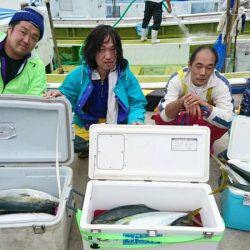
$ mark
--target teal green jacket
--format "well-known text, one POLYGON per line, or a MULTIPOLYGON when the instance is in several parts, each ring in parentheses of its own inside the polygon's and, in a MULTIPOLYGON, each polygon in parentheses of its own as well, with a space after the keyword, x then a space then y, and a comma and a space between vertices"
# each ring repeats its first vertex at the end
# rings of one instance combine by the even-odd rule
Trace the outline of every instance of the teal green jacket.
MULTIPOLYGON (((118 78, 117 83, 114 89, 115 94, 118 102, 118 117, 117 124, 129 124, 135 122, 139 122, 144 123, 145 110, 145 106, 147 102, 143 94, 140 86, 138 81, 130 70, 128 65, 124 71, 118 70, 118 78)), ((74 119, 74 123, 80 127, 84 126, 87 130, 90 125, 98 122, 96 118, 88 114, 83 112, 83 108, 87 101, 93 89, 93 84, 91 80, 91 70, 85 63, 75 69, 67 76, 62 84, 59 89, 66 97, 71 103, 75 115, 74 119)))
MULTIPOLYGON (((38 56, 39 55, 31 55, 24 63, 20 68, 19 72, 18 73, 15 78, 8 82, 6 86, 4 88, 3 79, 2 81, 2 76, 0 73, 0 94, 19 94, 32 95, 41 96, 46 89, 46 78, 45 67, 43 63, 38 56)), ((6 35, 5 33, 0 33, 0 45, 3 45, 6 35)), ((1 59, 0 62, 0 70, 2 65, 1 64, 1 59)))

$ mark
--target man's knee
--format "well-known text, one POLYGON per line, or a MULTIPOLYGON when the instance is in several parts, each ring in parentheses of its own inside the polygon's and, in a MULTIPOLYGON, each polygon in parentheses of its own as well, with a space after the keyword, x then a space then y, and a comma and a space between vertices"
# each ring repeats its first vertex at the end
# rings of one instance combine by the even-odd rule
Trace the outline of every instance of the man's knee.
POLYGON ((77 153, 84 152, 88 151, 89 147, 89 142, 81 137, 76 135, 74 141, 74 152, 77 153))
POLYGON ((153 116, 152 118, 155 122, 156 125, 176 125, 175 122, 176 121, 173 121, 167 122, 162 119, 159 113, 160 112, 156 112, 153 116))
POLYGON ((85 156, 80 158, 86 158, 87 154, 88 156, 89 146, 89 131, 87 131, 84 127, 80 127, 75 124, 74 125, 75 132, 74 147, 74 151, 75 153, 79 153, 85 156))

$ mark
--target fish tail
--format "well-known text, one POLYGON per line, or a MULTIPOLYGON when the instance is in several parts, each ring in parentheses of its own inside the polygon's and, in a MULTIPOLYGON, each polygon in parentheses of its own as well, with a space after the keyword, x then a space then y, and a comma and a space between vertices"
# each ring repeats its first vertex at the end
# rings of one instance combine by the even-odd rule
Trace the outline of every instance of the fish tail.
POLYGON ((189 225, 189 226, 195 223, 197 221, 193 219, 195 218, 194 217, 199 214, 199 213, 201 209, 202 208, 199 208, 195 209, 196 210, 190 212, 186 215, 177 219, 170 224, 170 226, 178 226, 189 225))
POLYGON ((220 186, 212 191, 210 194, 210 195, 212 194, 216 194, 222 192, 228 185, 229 179, 227 171, 223 168, 221 170, 221 174, 222 180, 220 186))
POLYGON ((202 208, 199 208, 195 209, 195 210, 188 213, 187 215, 188 221, 190 221, 191 222, 196 215, 198 215, 202 208))

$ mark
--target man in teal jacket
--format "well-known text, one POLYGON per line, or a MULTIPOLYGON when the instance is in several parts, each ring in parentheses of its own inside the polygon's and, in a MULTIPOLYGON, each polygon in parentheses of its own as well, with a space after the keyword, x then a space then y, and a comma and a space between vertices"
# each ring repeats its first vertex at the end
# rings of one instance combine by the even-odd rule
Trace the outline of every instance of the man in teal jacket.
POLYGON ((16 12, 11 19, 9 23, 9 27, 6 34, 4 33, 0 33, 0 66, 1 70, 0 79, 0 94, 18 94, 37 95, 41 95, 46 88, 46 77, 44 65, 36 53, 32 51, 37 43, 43 37, 44 29, 43 16, 33 7, 27 7, 22 10, 16 12))
POLYGON ((47 97, 65 96, 71 102, 73 110, 75 114, 74 121, 76 137, 75 144, 75 152, 81 152, 79 156, 83 158, 87 156, 88 152, 88 131, 91 124, 103 122, 111 124, 143 124, 144 120, 146 100, 144 96, 137 80, 129 68, 128 63, 123 57, 121 42, 119 35, 115 29, 107 25, 99 25, 90 33, 86 39, 83 50, 83 64, 70 73, 64 81, 59 90, 47 93, 47 97))

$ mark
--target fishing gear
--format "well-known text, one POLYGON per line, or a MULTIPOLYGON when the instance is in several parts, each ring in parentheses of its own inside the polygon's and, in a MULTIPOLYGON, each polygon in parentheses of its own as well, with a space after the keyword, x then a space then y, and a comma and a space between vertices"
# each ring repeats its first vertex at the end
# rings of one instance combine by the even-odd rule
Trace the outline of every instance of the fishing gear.
POLYGON ((219 186, 217 189, 213 190, 211 194, 215 194, 221 192, 227 188, 225 187, 231 186, 245 191, 250 192, 250 185, 240 183, 238 179, 234 176, 233 172, 228 170, 228 168, 232 169, 234 171, 240 176, 248 183, 250 179, 250 173, 246 171, 241 169, 235 165, 231 163, 227 162, 226 164, 222 163, 218 158, 211 154, 212 158, 220 165, 221 172, 221 176, 219 182, 219 186))

